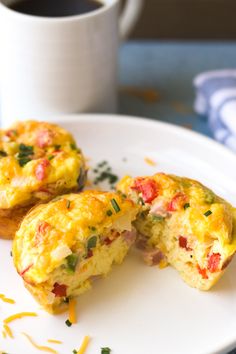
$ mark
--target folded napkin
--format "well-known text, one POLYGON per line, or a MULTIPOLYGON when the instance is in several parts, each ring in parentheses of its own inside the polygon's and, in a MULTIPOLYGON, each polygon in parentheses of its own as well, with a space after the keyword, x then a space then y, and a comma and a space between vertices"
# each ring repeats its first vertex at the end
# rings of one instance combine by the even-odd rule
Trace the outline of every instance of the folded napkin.
POLYGON ((226 70, 222 70, 205 72, 195 77, 194 82, 194 86, 196 90, 195 110, 198 114, 203 115, 208 117, 210 127, 216 140, 224 144, 236 152, 236 69, 230 69, 226 70))

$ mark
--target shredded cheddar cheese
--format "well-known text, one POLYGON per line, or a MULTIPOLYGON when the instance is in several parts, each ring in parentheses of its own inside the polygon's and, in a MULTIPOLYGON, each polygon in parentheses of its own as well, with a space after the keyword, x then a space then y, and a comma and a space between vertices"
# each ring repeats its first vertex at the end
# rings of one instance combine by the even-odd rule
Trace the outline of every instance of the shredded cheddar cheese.
POLYGON ((3 329, 2 334, 3 338, 6 338, 7 335, 5 331, 3 329))
POLYGON ((58 354, 59 353, 55 350, 51 348, 46 346, 42 346, 35 343, 31 337, 27 334, 23 332, 22 333, 35 348, 40 350, 43 351, 54 354, 58 354))
POLYGON ((4 331, 6 335, 7 335, 11 338, 14 338, 13 335, 12 331, 8 325, 4 324, 3 325, 4 331))
POLYGON ((47 341, 50 343, 58 344, 62 344, 62 341, 53 339, 48 339, 47 341))
POLYGON ((15 300, 11 299, 12 298, 7 298, 4 294, 0 294, 0 299, 4 302, 12 304, 15 304, 15 300))
POLYGON ((144 159, 144 160, 148 165, 152 166, 156 166, 156 162, 153 160, 147 157, 145 158, 144 159))
POLYGON ((71 323, 73 324, 77 323, 76 312, 76 300, 74 297, 73 299, 69 299, 69 318, 68 318, 71 323))
POLYGON ((80 348, 77 352, 77 354, 84 354, 86 349, 87 349, 87 348, 90 338, 89 336, 85 336, 82 343, 80 348))
POLYGON ((20 312, 22 313, 18 313, 8 317, 9 318, 4 319, 3 323, 4 322, 6 324, 7 324, 17 319, 21 319, 20 318, 29 316, 32 317, 36 317, 37 315, 36 313, 32 312, 20 312))
POLYGON ((168 262, 164 259, 160 261, 158 266, 159 266, 160 269, 163 269, 167 267, 168 266, 168 262))

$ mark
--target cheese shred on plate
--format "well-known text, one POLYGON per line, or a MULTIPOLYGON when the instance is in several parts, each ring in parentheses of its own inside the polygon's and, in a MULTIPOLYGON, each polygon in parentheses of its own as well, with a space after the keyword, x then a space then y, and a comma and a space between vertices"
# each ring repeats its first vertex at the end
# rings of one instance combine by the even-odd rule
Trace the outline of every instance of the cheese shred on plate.
POLYGON ((152 166, 156 166, 156 162, 153 160, 147 157, 145 158, 144 159, 144 160, 148 165, 152 166))
POLYGON ((12 304, 15 304, 15 300, 11 299, 12 298, 7 298, 4 294, 0 294, 0 299, 4 302, 12 304))
POLYGON ((39 316, 36 313, 32 312, 20 312, 22 313, 18 313, 8 317, 9 318, 4 319, 4 324, 10 323, 11 322, 17 319, 19 319, 23 317, 29 317, 27 316, 34 317, 39 316))
POLYGON ((62 341, 53 339, 48 339, 47 341, 50 343, 58 344, 62 344, 62 341))
POLYGON ((39 350, 54 354, 58 354, 59 353, 55 350, 51 348, 46 346, 42 346, 35 343, 31 337, 27 334, 23 332, 22 333, 35 348, 39 350))
POLYGON ((4 332, 4 333, 10 337, 10 338, 14 338, 13 335, 12 331, 8 325, 7 324, 3 324, 4 332))
POLYGON ((2 334, 3 338, 5 339, 7 335, 5 331, 3 329, 2 334))
POLYGON ((74 298, 69 300, 69 318, 68 318, 70 322, 71 323, 73 324, 77 323, 76 312, 76 299, 74 298))
POLYGON ((82 343, 80 348, 77 352, 77 354, 84 354, 87 348, 89 341, 90 341, 90 337, 89 336, 85 336, 82 343))

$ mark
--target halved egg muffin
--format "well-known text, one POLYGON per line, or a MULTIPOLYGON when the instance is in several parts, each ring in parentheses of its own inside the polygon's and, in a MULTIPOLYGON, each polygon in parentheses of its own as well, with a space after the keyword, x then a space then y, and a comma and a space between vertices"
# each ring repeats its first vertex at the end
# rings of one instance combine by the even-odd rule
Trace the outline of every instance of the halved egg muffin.
POLYGON ((194 180, 161 173, 158 173, 151 177, 123 178, 118 185, 118 190, 125 194, 137 204, 142 205, 142 210, 139 214, 134 224, 138 232, 137 246, 143 250, 146 262, 150 265, 168 263, 177 269, 186 283, 201 290, 209 290, 222 275, 225 269, 230 262, 236 250, 236 210, 228 203, 202 184, 194 180))
POLYGON ((13 244, 13 255, 16 268, 23 280, 26 287, 46 310, 53 313, 66 309, 68 299, 77 296, 90 288, 93 281, 99 277, 104 276, 110 271, 113 263, 121 263, 135 239, 136 233, 132 225, 138 211, 138 207, 132 201, 125 199, 117 193, 93 191, 85 191, 78 194, 70 194, 59 197, 47 204, 42 204, 32 209, 24 219, 15 237, 13 244))
POLYGON ((0 238, 13 238, 15 232, 22 218, 33 205, 42 202, 46 202, 61 194, 81 189, 85 183, 86 175, 85 161, 83 156, 81 150, 77 148, 75 141, 70 133, 57 125, 44 122, 26 121, 17 123, 7 130, 0 130, 0 238))

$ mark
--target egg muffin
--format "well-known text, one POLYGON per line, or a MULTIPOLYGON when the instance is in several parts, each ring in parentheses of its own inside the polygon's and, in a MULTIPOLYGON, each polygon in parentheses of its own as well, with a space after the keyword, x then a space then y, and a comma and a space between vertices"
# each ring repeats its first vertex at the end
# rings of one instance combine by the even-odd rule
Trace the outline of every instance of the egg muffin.
POLYGON ((46 202, 61 194, 80 190, 85 183, 86 175, 85 161, 80 149, 77 148, 75 141, 69 132, 54 124, 50 124, 45 122, 27 121, 17 123, 7 130, 0 130, 0 237, 5 238, 12 238, 22 218, 32 206, 38 203, 46 202))
POLYGON ((70 194, 59 197, 49 203, 39 205, 32 209, 24 219, 15 237, 13 244, 13 257, 15 266, 19 275, 23 278, 25 286, 34 296, 39 303, 49 312, 56 313, 66 309, 68 300, 88 290, 97 278, 107 275, 111 269, 113 263, 121 264, 135 238, 136 233, 132 226, 132 222, 135 218, 139 208, 132 201, 125 199, 117 193, 93 191, 85 191, 78 194, 70 194))
POLYGON ((139 214, 134 224, 138 232, 137 247, 143 250, 146 262, 150 265, 160 264, 162 266, 169 264, 176 268, 186 283, 201 290, 208 290, 217 282, 230 262, 236 250, 236 210, 228 203, 202 184, 194 180, 161 173, 158 173, 151 177, 140 177, 136 178, 126 177, 118 183, 118 190, 129 197, 137 204, 142 206, 142 210, 139 214))

